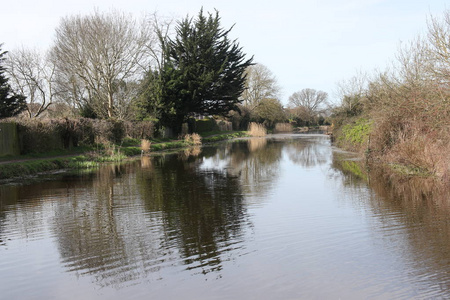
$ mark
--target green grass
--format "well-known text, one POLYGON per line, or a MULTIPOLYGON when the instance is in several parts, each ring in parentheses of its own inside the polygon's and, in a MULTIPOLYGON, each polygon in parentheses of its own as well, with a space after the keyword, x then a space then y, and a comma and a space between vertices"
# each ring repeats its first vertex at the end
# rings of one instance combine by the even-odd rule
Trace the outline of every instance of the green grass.
POLYGON ((248 136, 248 133, 245 131, 239 131, 235 132, 221 132, 221 134, 213 135, 208 135, 210 136, 205 135, 203 136, 202 141, 204 143, 208 143, 231 139, 235 138, 248 136))
POLYGON ((61 158, 45 159, 40 159, 22 162, 18 162, 7 164, 0 165, 0 179, 6 179, 18 177, 24 177, 36 174, 41 172, 45 172, 63 169, 70 168, 74 168, 82 160, 80 155, 80 157, 61 158))
POLYGON ((183 141, 174 141, 170 142, 166 142, 154 144, 151 144, 151 148, 150 146, 151 151, 160 151, 170 149, 175 149, 187 147, 189 146, 189 144, 183 141))
POLYGON ((341 133, 338 138, 338 141, 340 144, 349 145, 353 148, 360 149, 368 140, 371 129, 372 123, 368 120, 364 118, 360 118, 354 122, 349 124, 344 125, 341 130, 341 133))
POLYGON ((368 176, 366 171, 364 170, 362 165, 359 163, 354 161, 344 160, 340 162, 342 169, 353 174, 360 178, 364 179, 366 181, 368 180, 368 176))
POLYGON ((141 153, 141 148, 139 147, 133 146, 135 147, 122 147, 120 150, 125 156, 130 157, 128 156, 133 156, 140 155, 141 153))
POLYGON ((25 155, 13 156, 6 156, 0 157, 0 162, 4 161, 17 160, 29 159, 44 158, 61 156, 72 155, 82 154, 83 153, 94 150, 94 148, 92 147, 80 146, 82 147, 78 147, 67 150, 55 150, 47 152, 41 153, 30 153, 25 155))
POLYGON ((140 139, 130 138, 125 138, 120 145, 120 146, 125 147, 129 147, 136 146, 141 144, 141 140, 140 139))

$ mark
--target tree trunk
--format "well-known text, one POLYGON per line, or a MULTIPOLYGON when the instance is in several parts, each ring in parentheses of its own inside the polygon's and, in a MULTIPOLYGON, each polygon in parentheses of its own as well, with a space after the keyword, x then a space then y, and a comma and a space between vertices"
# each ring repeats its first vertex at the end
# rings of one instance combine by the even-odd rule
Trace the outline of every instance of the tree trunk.
POLYGON ((108 117, 111 118, 113 117, 113 97, 112 93, 108 93, 108 105, 107 109, 108 117))

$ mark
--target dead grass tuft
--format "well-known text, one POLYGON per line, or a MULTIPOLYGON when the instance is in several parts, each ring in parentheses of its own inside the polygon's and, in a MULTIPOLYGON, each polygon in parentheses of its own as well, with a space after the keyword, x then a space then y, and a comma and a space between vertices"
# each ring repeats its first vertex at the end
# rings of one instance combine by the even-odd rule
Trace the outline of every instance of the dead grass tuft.
POLYGON ((141 142, 141 146, 140 146, 143 153, 147 153, 150 152, 151 144, 151 142, 150 141, 146 139, 142 139, 141 142))
POLYGON ((192 145, 201 145, 202 143, 202 138, 199 134, 195 133, 191 134, 186 134, 184 137, 185 142, 192 145))
POLYGON ((278 123, 275 125, 274 132, 276 133, 289 132, 293 132, 293 128, 292 124, 288 123, 278 123))
POLYGON ((253 122, 249 124, 249 128, 248 131, 250 136, 257 137, 267 136, 267 131, 264 125, 257 123, 253 122))

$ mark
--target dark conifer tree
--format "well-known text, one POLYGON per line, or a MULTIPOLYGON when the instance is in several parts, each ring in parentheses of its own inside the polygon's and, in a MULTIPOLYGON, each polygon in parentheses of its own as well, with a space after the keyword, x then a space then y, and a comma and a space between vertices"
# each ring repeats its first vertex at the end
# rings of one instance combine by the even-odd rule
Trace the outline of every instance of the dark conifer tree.
POLYGON ((225 30, 221 28, 219 13, 204 15, 202 9, 196 19, 187 18, 178 23, 176 30, 176 36, 174 40, 162 41, 164 54, 164 64, 162 72, 162 78, 161 101, 163 105, 162 122, 174 129, 175 133, 179 133, 182 123, 194 114, 211 115, 225 115, 231 110, 236 110, 239 98, 244 89, 245 79, 244 72, 247 67, 252 64, 252 58, 246 59, 242 49, 236 41, 232 41, 227 37, 232 28, 225 30))
POLYGON ((3 65, 4 60, 5 60, 4 56, 7 52, 2 52, 1 48, 2 44, 0 44, 0 118, 12 117, 18 114, 26 108, 25 96, 15 94, 12 90, 8 82, 8 79, 5 74, 5 69, 3 65))

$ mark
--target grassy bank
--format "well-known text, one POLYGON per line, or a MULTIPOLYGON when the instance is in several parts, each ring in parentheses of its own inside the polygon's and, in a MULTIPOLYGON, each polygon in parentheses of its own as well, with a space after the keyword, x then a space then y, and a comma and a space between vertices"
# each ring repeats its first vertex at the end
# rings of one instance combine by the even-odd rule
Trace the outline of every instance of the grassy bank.
MULTIPOLYGON (((4 157, 0 159, 0 180, 32 176, 41 173, 67 169, 81 169, 98 167, 101 163, 116 162, 120 162, 127 158, 141 154, 144 150, 140 140, 136 139, 126 139, 119 145, 112 144, 108 146, 100 145, 93 147, 80 147, 65 151, 54 151, 43 153, 35 153, 24 156, 4 157)), ((144 147, 149 147, 149 152, 157 152, 169 150, 188 148, 198 142, 187 139, 185 140, 171 140, 153 139, 144 147)), ((210 132, 203 134, 202 142, 207 143, 230 139, 239 137, 246 136, 246 132, 210 132)))
POLYGON ((450 10, 446 10, 442 18, 432 18, 428 26, 428 34, 402 46, 395 55, 390 67, 384 71, 377 71, 373 74, 359 74, 339 85, 341 103, 333 111, 334 137, 340 147, 357 151, 366 156, 371 162, 385 165, 394 172, 410 176, 437 177, 450 187, 450 79, 448 55, 442 55, 450 50, 445 33, 450 32, 450 10))
POLYGON ((382 165, 392 173, 402 176, 436 177, 448 182, 450 157, 449 154, 449 142, 444 131, 436 131, 432 130, 425 124, 417 124, 412 125, 406 120, 400 118, 396 119, 396 126, 387 125, 386 115, 377 119, 372 116, 362 116, 348 120, 343 124, 335 129, 333 133, 336 145, 341 148, 359 153, 365 159, 366 163, 382 165))
POLYGON ((443 182, 441 178, 427 174, 413 173, 412 175, 409 170, 397 170, 396 167, 387 164, 373 163, 368 163, 363 160, 356 160, 350 159, 344 155, 334 154, 332 163, 334 168, 340 170, 344 176, 346 185, 358 185, 358 182, 362 181, 369 185, 373 191, 383 199, 396 199, 395 203, 405 203, 407 207, 411 207, 411 202, 416 202, 419 208, 422 205, 436 205, 436 203, 447 203, 450 195, 450 189, 443 182))

